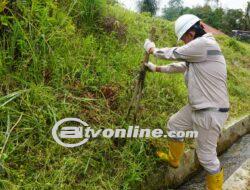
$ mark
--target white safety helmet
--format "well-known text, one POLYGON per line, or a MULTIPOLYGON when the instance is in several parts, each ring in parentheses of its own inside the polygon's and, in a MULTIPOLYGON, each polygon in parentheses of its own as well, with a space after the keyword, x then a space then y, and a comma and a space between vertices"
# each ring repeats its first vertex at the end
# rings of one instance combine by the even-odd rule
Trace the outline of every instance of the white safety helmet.
POLYGON ((175 21, 175 33, 178 38, 179 41, 183 35, 196 23, 201 20, 201 19, 196 16, 192 14, 185 14, 181 16, 175 21))

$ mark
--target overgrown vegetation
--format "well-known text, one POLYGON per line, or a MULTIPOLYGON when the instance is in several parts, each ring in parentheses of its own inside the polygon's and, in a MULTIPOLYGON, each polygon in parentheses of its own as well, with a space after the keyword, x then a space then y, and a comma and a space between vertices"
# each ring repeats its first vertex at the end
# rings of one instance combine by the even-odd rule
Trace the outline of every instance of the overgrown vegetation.
POLYGON ((138 1, 138 5, 140 12, 140 13, 145 12, 149 12, 152 16, 155 15, 158 8, 157 1, 155 0, 140 0, 138 1))
MULTIPOLYGON (((77 1, 60 1, 47 0, 41 1, 37 0, 23 1, 1 1, 0 6, 1 15, 0 70, 1 83, 0 88, 0 123, 1 127, 0 138, 1 145, 0 160, 0 189, 133 189, 157 165, 157 160, 154 155, 154 147, 162 148, 165 143, 165 139, 134 139, 120 140, 99 138, 91 141, 85 145, 74 149, 61 147, 52 139, 51 130, 56 120, 68 117, 75 117, 80 118, 96 129, 108 127, 127 127, 131 123, 124 118, 130 100, 137 71, 144 52, 142 45, 152 25, 157 26, 157 46, 172 46, 177 45, 173 30, 173 24, 165 20, 151 17, 147 14, 138 14, 127 11, 116 5, 110 5, 101 0, 77 1)), ((140 127, 165 128, 165 124, 170 116, 187 103, 187 94, 183 80, 183 76, 179 74, 175 75, 154 74, 148 73, 145 93, 142 101, 140 127)), ((249 101, 250 75, 249 70, 250 46, 224 36, 218 37, 228 64, 228 82, 231 106, 230 118, 249 112, 250 99, 249 101)), ((170 62, 158 61, 157 64, 165 64, 170 62)))

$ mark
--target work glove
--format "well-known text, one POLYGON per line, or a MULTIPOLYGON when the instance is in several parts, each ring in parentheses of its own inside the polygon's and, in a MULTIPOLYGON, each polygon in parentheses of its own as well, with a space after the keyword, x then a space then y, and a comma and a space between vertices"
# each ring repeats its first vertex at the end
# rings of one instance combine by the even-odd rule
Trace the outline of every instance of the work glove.
POLYGON ((154 42, 153 42, 148 39, 146 39, 144 44, 144 48, 148 54, 149 53, 150 53, 151 48, 155 48, 156 47, 154 42))
POLYGON ((156 65, 151 62, 147 62, 143 64, 147 67, 147 68, 153 72, 157 71, 156 70, 156 65))

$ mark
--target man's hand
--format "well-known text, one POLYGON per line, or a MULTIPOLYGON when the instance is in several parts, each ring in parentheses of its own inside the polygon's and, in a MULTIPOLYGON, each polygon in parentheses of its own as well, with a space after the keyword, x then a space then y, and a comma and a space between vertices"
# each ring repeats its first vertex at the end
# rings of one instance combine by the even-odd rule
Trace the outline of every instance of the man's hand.
POLYGON ((153 72, 157 71, 156 70, 156 65, 155 65, 151 62, 146 62, 148 63, 144 63, 144 64, 147 68, 153 72))
POLYGON ((146 51, 146 52, 150 54, 153 53, 155 47, 156 47, 154 42, 152 42, 148 39, 146 39, 144 44, 144 48, 146 51))

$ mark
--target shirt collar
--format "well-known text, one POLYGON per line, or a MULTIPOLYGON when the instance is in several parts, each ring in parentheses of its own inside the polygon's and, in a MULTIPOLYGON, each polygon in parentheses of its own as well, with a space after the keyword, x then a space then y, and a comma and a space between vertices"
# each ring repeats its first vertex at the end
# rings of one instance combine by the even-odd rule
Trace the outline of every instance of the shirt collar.
POLYGON ((207 33, 202 36, 204 37, 213 37, 213 34, 211 33, 207 33))

